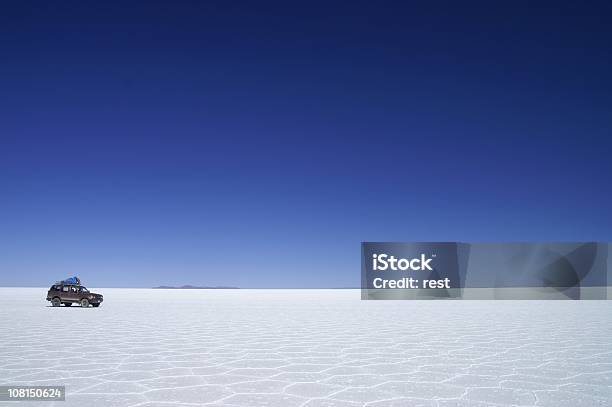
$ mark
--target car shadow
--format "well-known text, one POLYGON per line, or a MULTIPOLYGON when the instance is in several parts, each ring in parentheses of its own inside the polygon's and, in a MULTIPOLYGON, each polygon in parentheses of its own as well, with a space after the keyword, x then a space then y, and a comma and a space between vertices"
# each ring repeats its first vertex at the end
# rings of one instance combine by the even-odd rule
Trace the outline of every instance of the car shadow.
MULTIPOLYGON (((58 308, 75 309, 82 309, 84 308, 79 305, 67 307, 65 306, 55 307, 51 305, 47 305, 46 308, 58 308)), ((88 309, 90 308, 93 309, 98 308, 100 307, 95 307, 89 306, 88 309)))

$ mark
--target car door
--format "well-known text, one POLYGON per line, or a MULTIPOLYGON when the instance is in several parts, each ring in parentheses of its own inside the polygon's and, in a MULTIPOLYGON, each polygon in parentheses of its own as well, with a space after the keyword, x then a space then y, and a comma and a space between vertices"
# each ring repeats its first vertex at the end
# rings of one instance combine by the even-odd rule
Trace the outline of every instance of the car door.
POLYGON ((79 301, 82 299, 88 299, 89 293, 88 289, 86 287, 82 287, 82 286, 78 288, 78 299, 79 301))
POLYGON ((66 286, 66 285, 62 287, 62 293, 61 297, 62 301, 67 302, 74 302, 78 301, 78 292, 77 287, 73 286, 66 286))

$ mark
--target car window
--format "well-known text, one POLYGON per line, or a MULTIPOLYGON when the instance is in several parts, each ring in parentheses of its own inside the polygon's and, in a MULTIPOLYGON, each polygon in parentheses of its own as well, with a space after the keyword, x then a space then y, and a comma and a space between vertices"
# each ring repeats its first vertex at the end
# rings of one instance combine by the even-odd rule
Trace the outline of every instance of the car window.
POLYGON ((75 293, 77 292, 77 288, 73 286, 74 287, 70 287, 71 291, 71 292, 75 293))
POLYGON ((67 292, 69 291, 69 287, 65 286, 63 286, 62 289, 63 292, 67 292))

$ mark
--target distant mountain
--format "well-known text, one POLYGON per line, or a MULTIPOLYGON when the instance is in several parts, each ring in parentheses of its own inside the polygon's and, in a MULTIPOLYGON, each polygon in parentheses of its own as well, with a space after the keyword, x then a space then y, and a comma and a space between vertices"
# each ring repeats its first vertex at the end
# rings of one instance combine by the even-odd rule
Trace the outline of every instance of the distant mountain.
POLYGON ((155 289, 237 289, 240 287, 224 286, 200 286, 185 285, 181 286, 164 286, 152 287, 155 289))

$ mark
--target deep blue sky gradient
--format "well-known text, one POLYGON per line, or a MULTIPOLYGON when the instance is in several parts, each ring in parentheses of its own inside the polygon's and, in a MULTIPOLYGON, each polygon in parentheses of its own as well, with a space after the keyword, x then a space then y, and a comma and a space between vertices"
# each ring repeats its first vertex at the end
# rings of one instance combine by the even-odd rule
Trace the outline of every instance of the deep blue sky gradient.
POLYGON ((359 285, 360 241, 397 241, 612 240, 612 2, 397 2, 153 2, 45 2, 5 1, 0 18, 0 285, 44 285, 76 273, 90 286, 151 286, 163 284, 230 285, 245 287, 342 287, 359 285))

